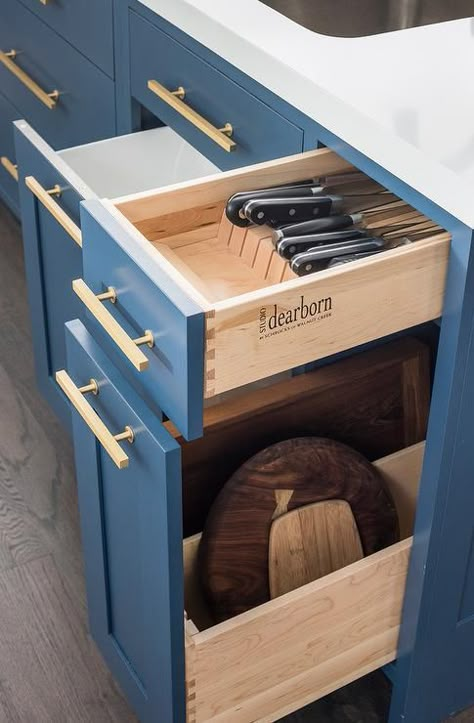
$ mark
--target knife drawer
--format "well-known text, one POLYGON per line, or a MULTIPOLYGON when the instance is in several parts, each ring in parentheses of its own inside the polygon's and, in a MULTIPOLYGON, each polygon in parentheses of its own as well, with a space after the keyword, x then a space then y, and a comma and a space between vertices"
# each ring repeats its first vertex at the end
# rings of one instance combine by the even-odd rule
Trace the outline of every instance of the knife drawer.
POLYGON ((185 540, 183 545, 185 595, 186 691, 188 720, 197 723, 224 721, 228 723, 246 723, 250 721, 273 721, 396 659, 399 628, 412 538, 411 534, 423 453, 423 443, 400 451, 375 463, 381 471, 396 502, 402 529, 402 541, 327 576, 217 625, 213 625, 200 590, 197 560, 200 538, 199 534, 185 540))
POLYGON ((231 226, 224 216, 225 201, 235 192, 351 170, 352 166, 328 149, 323 149, 109 202, 86 202, 82 221, 84 232, 84 280, 77 290, 97 320, 102 343, 127 360, 128 372, 150 401, 165 411, 187 439, 201 435, 203 399, 439 317, 442 309, 450 240, 449 234, 442 232, 364 260, 303 277, 296 277, 274 250, 266 228, 241 229, 231 226), (116 303, 97 304, 96 296, 112 286, 116 292, 116 303), (153 340, 151 349, 139 341, 148 331, 153 340), (138 355, 132 341, 134 336, 141 344, 138 355))

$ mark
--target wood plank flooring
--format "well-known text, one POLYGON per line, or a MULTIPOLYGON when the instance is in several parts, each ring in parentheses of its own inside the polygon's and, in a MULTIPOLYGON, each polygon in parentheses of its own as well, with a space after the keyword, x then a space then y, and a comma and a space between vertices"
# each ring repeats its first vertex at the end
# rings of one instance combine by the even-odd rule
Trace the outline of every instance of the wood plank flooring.
MULTIPOLYGON (((88 634, 85 596, 72 451, 69 438, 36 390, 19 224, 0 203, 0 688, 0 723, 132 723, 137 721, 103 663, 88 634)), ((377 672, 284 719, 285 723, 384 723, 387 719, 391 687, 383 674, 377 672)), ((458 723, 474 723, 474 713, 468 712, 457 719, 458 723)))

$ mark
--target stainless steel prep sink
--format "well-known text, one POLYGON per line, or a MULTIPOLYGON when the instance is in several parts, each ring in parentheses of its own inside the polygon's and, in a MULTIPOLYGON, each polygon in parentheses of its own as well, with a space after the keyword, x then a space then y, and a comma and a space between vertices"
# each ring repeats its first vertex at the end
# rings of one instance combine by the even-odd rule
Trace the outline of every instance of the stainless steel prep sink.
POLYGON ((322 34, 341 37, 358 37, 371 35, 418 26, 474 16, 474 0, 260 0, 261 2, 301 25, 309 29, 322 34))

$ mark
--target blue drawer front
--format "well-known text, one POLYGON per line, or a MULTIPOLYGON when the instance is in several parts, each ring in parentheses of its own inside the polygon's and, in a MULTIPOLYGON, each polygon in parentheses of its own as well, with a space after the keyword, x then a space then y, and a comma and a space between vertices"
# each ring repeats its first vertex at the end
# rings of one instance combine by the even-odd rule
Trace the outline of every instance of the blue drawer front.
POLYGON ((54 380, 54 373, 65 366, 66 356, 64 333, 64 323, 79 316, 82 310, 79 301, 72 290, 72 280, 82 274, 82 254, 80 248, 29 190, 24 183, 25 176, 32 174, 46 190, 58 184, 67 188, 58 201, 63 208, 74 220, 78 221, 78 209, 80 198, 58 171, 23 133, 16 129, 16 148, 20 171, 19 186, 25 260, 37 379, 39 388, 56 413, 66 425, 70 427, 70 410, 54 380))
POLYGON ((139 372, 119 349, 112 339, 92 317, 87 316, 101 345, 142 397, 157 411, 163 410, 188 440, 202 435, 203 415, 204 313, 165 272, 141 244, 108 210, 101 202, 92 200, 83 203, 81 209, 81 222, 83 241, 84 281, 95 294, 103 293, 110 285, 117 293, 117 302, 113 304, 106 300, 107 309, 131 338, 141 337, 147 329, 151 331, 155 340, 155 347, 140 346, 148 360, 148 368, 139 372))
POLYGON ((20 0, 24 5, 81 52, 96 65, 111 77, 114 77, 113 31, 113 0, 83 0, 76 2, 69 0, 61 2, 54 0, 44 5, 38 0, 20 0))
POLYGON ((130 11, 131 91, 134 97, 165 123, 173 128, 222 169, 229 169, 300 152, 303 147, 303 131, 246 91, 240 86, 133 11, 130 11), (237 144, 236 150, 229 153, 220 147, 148 89, 147 84, 152 78, 171 91, 183 85, 186 92, 185 102, 196 111, 218 128, 230 122, 234 128, 233 137, 237 144))
POLYGON ((14 49, 19 51, 15 61, 46 93, 57 89, 61 94, 55 109, 49 109, 18 79, 4 65, 0 64, 0 89, 44 138, 57 149, 115 135, 115 98, 113 81, 16 0, 2 0, 0 7, 0 49, 7 51, 14 49))
MULTIPOLYGON (((8 159, 11 163, 16 164, 16 157, 14 145, 13 128, 12 122, 19 118, 19 113, 5 97, 0 94, 0 158, 4 157, 8 159)), ((0 163, 0 196, 10 207, 17 215, 19 211, 19 206, 18 183, 10 174, 4 166, 0 163)))
POLYGON ((120 443, 130 460, 127 469, 118 469, 102 448, 80 416, 73 410, 73 429, 90 626, 92 634, 108 665, 143 723, 184 721, 183 559, 182 548, 181 460, 179 447, 119 374, 79 321, 67 324, 68 373, 78 387, 93 378, 98 382, 99 394, 86 397, 113 435, 129 425, 135 433, 134 443, 120 443))

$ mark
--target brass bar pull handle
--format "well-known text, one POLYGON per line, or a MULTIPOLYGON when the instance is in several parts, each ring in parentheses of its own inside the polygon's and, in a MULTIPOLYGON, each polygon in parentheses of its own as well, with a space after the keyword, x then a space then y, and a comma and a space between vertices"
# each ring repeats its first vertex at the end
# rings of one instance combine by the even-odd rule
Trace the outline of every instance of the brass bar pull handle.
POLYGON ((1 156, 0 159, 1 164, 5 169, 13 178, 17 183, 19 178, 17 165, 12 163, 6 156, 1 156))
POLYGON ((7 52, 0 51, 0 61, 21 83, 45 105, 51 110, 55 108, 59 97, 59 91, 55 90, 48 92, 44 91, 29 75, 16 64, 15 59, 19 51, 13 49, 7 52))
POLYGON ((77 224, 72 220, 55 200, 52 196, 61 194, 61 188, 57 185, 51 189, 46 189, 32 176, 25 177, 25 183, 28 188, 78 245, 82 248, 82 236, 81 231, 77 224))
POLYGON ((120 470, 127 467, 129 463, 129 458, 118 442, 126 440, 131 443, 134 441, 134 433, 130 426, 126 426, 123 432, 113 435, 106 426, 84 396, 87 392, 98 393, 98 386, 94 379, 89 381, 91 382, 83 387, 77 387, 71 378, 65 370, 60 370, 55 375, 56 381, 66 396, 108 454, 120 470))
POLYGON ((73 290, 96 319, 117 345, 123 353, 138 371, 143 371, 147 369, 150 362, 139 346, 145 344, 152 348, 154 344, 153 334, 150 331, 146 330, 143 336, 133 339, 129 336, 103 304, 103 301, 108 300, 115 304, 116 299, 116 293, 110 286, 108 291, 98 295, 93 292, 82 279, 77 279, 72 282, 73 290))
POLYGON ((218 128, 208 121, 202 116, 183 102, 185 95, 185 90, 181 85, 176 91, 170 91, 155 80, 149 80, 147 84, 148 89, 185 118, 227 152, 235 151, 237 144, 231 137, 233 130, 231 123, 226 123, 223 128, 218 128))

